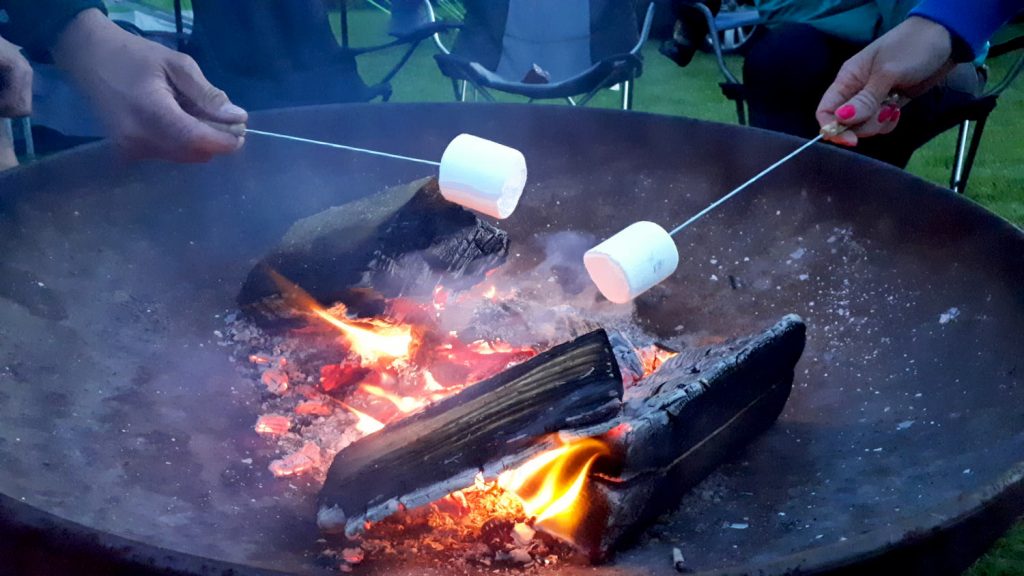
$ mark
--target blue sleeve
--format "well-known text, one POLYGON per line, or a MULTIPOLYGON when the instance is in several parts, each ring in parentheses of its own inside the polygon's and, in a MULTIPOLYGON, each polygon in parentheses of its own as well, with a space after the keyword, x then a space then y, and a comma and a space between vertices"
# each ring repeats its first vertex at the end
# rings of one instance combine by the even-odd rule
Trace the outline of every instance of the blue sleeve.
POLYGON ((942 25, 968 45, 975 56, 982 54, 986 43, 996 31, 1017 13, 1024 9, 1024 0, 924 0, 910 12, 911 16, 923 17, 942 25))

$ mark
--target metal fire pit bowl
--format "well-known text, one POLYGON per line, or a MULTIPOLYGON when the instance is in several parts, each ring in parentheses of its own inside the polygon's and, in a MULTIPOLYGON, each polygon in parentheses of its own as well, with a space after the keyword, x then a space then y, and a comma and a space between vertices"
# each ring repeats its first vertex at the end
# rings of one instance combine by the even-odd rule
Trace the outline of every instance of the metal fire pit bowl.
MULTIPOLYGON (((788 406, 776 425, 686 497, 681 506, 608 566, 586 574, 672 574, 671 547, 680 546, 691 568, 705 574, 857 572, 885 568, 936 574, 958 572, 980 554, 1024 508, 1024 233, 961 197, 889 167, 826 145, 814 147, 678 237, 682 262, 674 277, 636 302, 639 316, 653 333, 735 336, 764 328, 786 312, 800 313, 808 324, 808 343, 788 406)), ((239 154, 205 165, 123 164, 106 145, 89 146, 0 176, 0 542, 1 572, 211 573, 328 572, 316 563, 315 489, 299 479, 275 479, 265 470, 273 451, 251 429, 259 409, 254 383, 239 375, 215 335, 249 267, 300 217, 430 173, 422 166, 253 137, 239 154)), ((796 139, 745 128, 643 114, 537 106, 443 105, 364 105, 281 111, 254 116, 252 126, 436 159, 452 137, 465 131, 512 145, 527 154, 531 177, 521 207, 504 226, 513 238, 513 263, 529 261, 541 236, 566 229, 602 238, 641 218, 672 226, 797 146, 796 139)), ((404 566, 396 572, 430 573, 425 567, 404 566)), ((360 570, 396 573, 373 565, 360 570)))

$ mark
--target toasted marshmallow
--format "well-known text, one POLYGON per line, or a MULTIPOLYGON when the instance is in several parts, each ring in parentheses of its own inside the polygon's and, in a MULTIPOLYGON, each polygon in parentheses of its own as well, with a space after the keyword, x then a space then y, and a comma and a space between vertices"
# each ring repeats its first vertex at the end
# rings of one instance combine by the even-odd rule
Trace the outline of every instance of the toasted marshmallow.
POLYGON ((603 296, 612 302, 620 304, 627 303, 670 276, 678 267, 679 255, 674 240, 664 228, 652 222, 640 221, 629 226, 586 252, 584 256, 584 263, 590 277, 603 296))
POLYGON ((525 158, 518 150, 484 139, 467 134, 461 134, 451 141, 442 156, 439 174, 439 184, 442 195, 449 201, 498 219, 504 219, 511 215, 517 206, 527 180, 527 170, 525 158))

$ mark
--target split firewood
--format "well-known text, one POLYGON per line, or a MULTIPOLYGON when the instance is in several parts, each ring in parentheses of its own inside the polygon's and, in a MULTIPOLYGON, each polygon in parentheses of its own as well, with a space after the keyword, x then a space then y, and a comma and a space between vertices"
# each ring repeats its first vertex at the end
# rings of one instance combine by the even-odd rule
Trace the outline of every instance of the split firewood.
POLYGON ((556 347, 483 383, 477 384, 407 420, 354 443, 337 454, 321 493, 318 521, 327 532, 343 529, 351 536, 361 531, 365 522, 381 520, 402 507, 417 508, 473 484, 473 476, 481 471, 490 479, 505 469, 514 468, 551 446, 549 431, 559 431, 560 438, 597 437, 608 446, 607 454, 595 463, 579 501, 586 511, 571 540, 594 561, 607 560, 619 543, 642 530, 651 520, 673 508, 690 488, 752 441, 778 418, 790 394, 795 368, 805 345, 805 325, 799 317, 789 314, 767 330, 752 336, 682 351, 649 376, 626 389, 619 403, 622 383, 618 367, 605 364, 614 354, 602 331, 597 364, 593 345, 580 349, 580 340, 595 340, 594 335, 556 347), (611 410, 601 404, 611 392, 615 401, 611 410))
MULTIPOLYGON (((416 508, 435 501, 456 490, 470 486, 480 469, 509 455, 525 459, 536 450, 535 439, 567 427, 583 427, 605 421, 618 412, 623 390, 621 376, 605 331, 600 330, 555 347, 496 376, 476 384, 416 414, 348 446, 335 457, 320 495, 319 524, 326 531, 342 531, 352 535, 362 530, 366 521, 378 521, 403 508, 416 508)), ((507 465, 521 464, 517 459, 507 465)))
POLYGON ((341 301, 356 309, 355 300, 367 297, 367 288, 385 296, 428 294, 441 279, 450 287, 456 287, 461 279, 468 285, 479 280, 479 274, 503 262, 509 246, 507 234, 465 209, 443 199, 434 178, 426 178, 324 211, 294 223, 277 246, 251 270, 237 298, 239 306, 258 321, 276 320, 278 312, 267 299, 280 293, 280 288, 270 271, 275 271, 304 289, 321 304, 329 305, 341 301))
POLYGON ((791 391, 795 366, 803 353, 806 328, 799 316, 789 315, 761 334, 704 348, 685 351, 665 362, 660 369, 627 391, 617 423, 620 434, 606 436, 613 457, 591 479, 586 491, 588 513, 574 540, 595 562, 609 559, 618 544, 641 531, 651 520, 675 507, 686 492, 773 424, 785 406, 791 391))

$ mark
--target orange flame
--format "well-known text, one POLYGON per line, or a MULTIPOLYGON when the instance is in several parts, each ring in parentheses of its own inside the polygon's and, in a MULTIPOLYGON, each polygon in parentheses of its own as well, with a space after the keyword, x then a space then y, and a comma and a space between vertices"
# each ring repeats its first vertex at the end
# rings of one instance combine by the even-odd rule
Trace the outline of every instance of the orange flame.
POLYGON ((402 396, 389 392, 381 387, 364 383, 359 386, 361 390, 373 396, 384 399, 392 403, 401 412, 406 414, 414 412, 426 406, 427 402, 406 396, 402 396))
POLYGON ((506 471, 499 476, 498 482, 499 486, 518 495, 527 514, 535 517, 535 526, 551 534, 571 542, 576 529, 585 516, 586 506, 579 500, 593 464, 602 456, 608 456, 610 452, 606 444, 596 438, 585 438, 572 441, 536 456, 515 470, 506 471))
POLYGON ((354 352, 367 362, 406 360, 410 357, 413 340, 412 327, 408 325, 396 325, 380 320, 353 321, 345 317, 346 310, 343 305, 334 306, 335 314, 323 309, 316 300, 301 288, 268 266, 266 271, 279 289, 284 300, 296 309, 308 309, 339 330, 354 352))
POLYGON ((678 354, 678 352, 672 351, 657 345, 652 345, 638 349, 637 351, 644 369, 644 377, 648 376, 657 370, 662 364, 678 354))
POLYGON ((383 360, 407 360, 410 356, 413 340, 412 327, 408 325, 397 325, 378 320, 370 320, 355 322, 343 317, 338 317, 321 308, 315 306, 311 308, 314 313, 342 332, 343 336, 354 352, 367 362, 377 362, 383 360))
POLYGON ((340 406, 351 413, 357 418, 356 429, 364 435, 368 435, 380 431, 386 426, 376 419, 356 409, 341 401, 336 401, 340 406))

